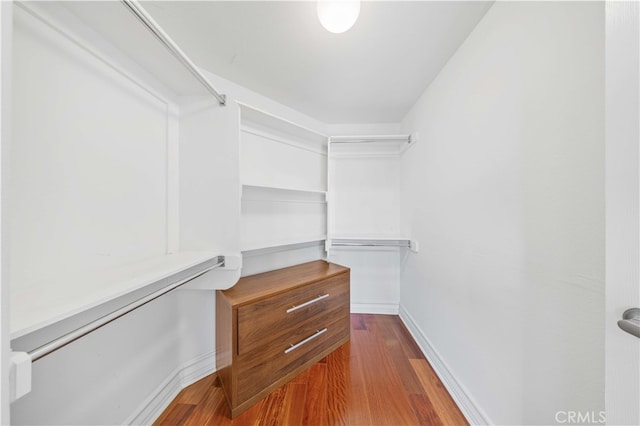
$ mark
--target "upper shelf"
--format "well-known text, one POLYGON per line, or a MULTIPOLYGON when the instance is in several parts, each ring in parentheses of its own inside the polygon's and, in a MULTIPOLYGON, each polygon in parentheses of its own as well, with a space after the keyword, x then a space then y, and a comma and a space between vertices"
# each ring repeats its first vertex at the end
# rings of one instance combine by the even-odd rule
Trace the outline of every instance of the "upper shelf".
POLYGON ((292 139, 299 143, 304 143, 316 146, 326 147, 327 143, 327 136, 321 133, 307 127, 269 113, 249 105, 239 102, 241 114, 241 123, 243 127, 248 127, 255 130, 262 131, 289 139, 292 139))
MULTIPOLYGON (((118 1, 107 1, 93 2, 73 1, 71 2, 16 2, 17 5, 77 43, 97 57, 106 58, 110 64, 114 60, 124 67, 126 72, 143 73, 152 77, 162 85, 161 89, 167 89, 174 95, 206 95, 212 93, 205 87, 207 83, 213 88, 204 75, 195 76, 189 68, 192 66, 199 72, 193 63, 172 39, 168 36, 138 2, 128 2, 141 14, 151 20, 151 25, 135 15, 125 3, 118 1), (150 28, 153 28, 156 34, 151 33, 150 28)), ((145 7, 154 8, 152 2, 145 2, 145 7)))
POLYGON ((366 135, 344 136, 333 136, 329 138, 330 149, 331 157, 345 157, 375 155, 400 155, 417 141, 417 134, 408 135, 404 134, 402 135, 366 135))

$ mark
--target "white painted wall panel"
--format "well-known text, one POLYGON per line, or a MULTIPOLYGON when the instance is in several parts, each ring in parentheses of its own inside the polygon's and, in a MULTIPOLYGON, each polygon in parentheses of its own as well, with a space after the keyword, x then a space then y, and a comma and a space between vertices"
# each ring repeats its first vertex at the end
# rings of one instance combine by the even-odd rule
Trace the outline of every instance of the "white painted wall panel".
POLYGON ((324 239, 326 235, 326 204, 320 201, 297 202, 284 200, 268 201, 243 198, 242 203, 242 227, 241 246, 243 250, 251 250, 273 246, 284 245, 324 239))
POLYGON ((167 105, 73 43, 37 21, 17 7, 14 37, 14 129, 11 186, 12 218, 12 284, 17 285, 55 280, 79 268, 88 270, 116 265, 165 253, 167 240, 167 105))
POLYGON ((238 105, 229 98, 227 105, 221 107, 213 97, 185 97, 180 100, 179 143, 178 161, 180 173, 179 196, 180 250, 205 250, 228 254, 239 253, 240 217, 239 128, 239 114, 238 105))
POLYGON ((420 253, 407 257, 401 280, 401 303, 447 364, 454 376, 492 423, 501 424, 554 424, 557 410, 599 411, 604 408, 604 16, 602 3, 547 3, 496 3, 405 118, 405 132, 419 131, 420 140, 403 159, 404 216, 409 234, 420 242, 420 253))
POLYGON ((48 356, 34 364, 32 392, 12 404, 12 424, 121 424, 137 407, 172 371, 179 362, 180 346, 175 344, 178 339, 179 325, 175 294, 162 298, 90 334, 71 345, 48 356), (136 386, 125 386, 133 382, 136 386))
POLYGON ((243 261, 242 276, 248 276, 260 273, 322 259, 324 256, 324 241, 316 241, 307 243, 269 248, 250 251, 243 253, 243 261))
POLYGON ((214 291, 181 290, 163 297, 94 332, 34 364, 33 392, 12 404, 12 424, 121 424, 142 408, 141 402, 156 394, 159 386, 187 361, 196 359, 204 354, 213 359, 215 335, 205 335, 203 328, 212 334, 215 315, 214 291))
POLYGON ((391 156, 368 157, 366 154, 362 156, 346 157, 331 157, 332 183, 331 191, 333 215, 331 235, 336 238, 343 236, 397 236, 400 232, 400 158, 391 156))
POLYGON ((246 184, 305 190, 326 191, 326 154, 323 154, 319 146, 306 148, 304 142, 289 141, 278 137, 272 138, 268 134, 249 130, 243 130, 241 136, 241 169, 242 183, 246 184))
POLYGON ((363 313, 397 314, 400 297, 400 289, 399 285, 400 279, 401 257, 404 250, 396 248, 336 248, 331 249, 328 260, 347 267, 351 268, 351 312, 363 313))

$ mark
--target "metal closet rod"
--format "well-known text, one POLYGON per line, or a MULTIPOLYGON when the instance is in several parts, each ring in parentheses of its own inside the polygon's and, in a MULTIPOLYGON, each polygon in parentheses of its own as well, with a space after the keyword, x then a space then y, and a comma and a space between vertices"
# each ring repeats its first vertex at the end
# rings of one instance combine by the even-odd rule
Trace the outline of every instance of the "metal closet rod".
POLYGON ((377 243, 371 242, 332 242, 331 245, 334 246, 342 246, 365 247, 410 247, 410 242, 402 240, 394 243, 390 242, 381 242, 377 243))
POLYGON ((218 92, 207 79, 198 69, 195 65, 169 36, 162 29, 144 9, 134 0, 121 0, 124 6, 126 6, 151 33, 170 51, 175 58, 179 60, 192 75, 216 98, 221 105, 226 105, 226 96, 218 92))
POLYGON ((121 308, 95 320, 54 340, 28 352, 32 362, 34 362, 40 359, 109 323, 171 291, 204 274, 209 271, 224 265, 225 260, 224 256, 218 256, 218 262, 203 271, 158 290, 121 308))
POLYGON ((376 136, 370 137, 364 136, 342 137, 336 137, 336 139, 330 138, 330 144, 346 144, 369 143, 399 142, 411 143, 412 141, 411 135, 391 135, 387 136, 376 136))

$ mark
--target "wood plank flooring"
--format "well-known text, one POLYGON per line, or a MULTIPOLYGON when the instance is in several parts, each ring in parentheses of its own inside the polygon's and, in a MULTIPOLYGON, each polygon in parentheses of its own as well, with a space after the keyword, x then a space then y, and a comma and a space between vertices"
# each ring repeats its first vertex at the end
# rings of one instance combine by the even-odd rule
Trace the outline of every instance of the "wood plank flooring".
POLYGON ((156 421, 155 425, 391 425, 467 425, 466 420, 397 316, 351 314, 351 341, 338 349, 287 384, 281 387, 234 420, 229 419, 230 412, 215 373, 184 389, 156 421))

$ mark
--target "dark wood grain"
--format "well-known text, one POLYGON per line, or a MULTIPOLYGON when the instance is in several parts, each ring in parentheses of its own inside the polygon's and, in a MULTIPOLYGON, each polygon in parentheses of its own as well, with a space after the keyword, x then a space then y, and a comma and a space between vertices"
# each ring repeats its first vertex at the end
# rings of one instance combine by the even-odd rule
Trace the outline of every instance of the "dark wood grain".
POLYGON ((277 294, 287 292, 293 288, 306 285, 325 280, 334 276, 347 272, 349 269, 342 266, 322 261, 314 261, 303 264, 255 275, 244 277, 240 280, 241 286, 237 285, 223 292, 231 304, 237 306, 241 306, 248 303, 253 303, 263 298, 270 297, 277 294))
POLYGON ((456 405, 431 367, 425 359, 411 359, 411 363, 419 379, 422 384, 426 394, 444 424, 452 425, 465 424, 466 421, 462 414, 459 410, 448 410, 445 408, 456 405))
POLYGON ((231 289, 217 292, 216 315, 217 364, 219 368, 219 377, 233 419, 269 394, 288 382, 349 340, 350 284, 350 269, 322 261, 316 261, 257 275, 243 278, 231 289))
MULTIPOLYGON (((280 340, 285 336, 292 336, 297 330, 304 335, 307 331, 300 330, 300 323, 316 324, 324 318, 345 317, 349 315, 349 274, 342 274, 335 277, 299 288, 251 303, 238 308, 238 353, 242 354, 258 347, 280 340), (324 298, 303 308, 287 313, 287 309, 312 300, 324 295, 328 295, 324 298)), ((244 285, 244 282, 238 284, 244 285)))
POLYGON ((159 425, 337 425, 467 425, 466 420, 397 316, 351 314, 351 340, 340 347, 255 404, 232 420, 219 382, 214 374, 184 389, 158 419, 154 424, 159 425))
POLYGON ((197 405, 178 403, 176 404, 172 404, 163 414, 158 420, 159 424, 176 425, 182 425, 189 420, 191 414, 195 409, 197 405))
POLYGON ((298 376, 306 376, 306 390, 303 409, 303 416, 302 425, 323 425, 327 424, 326 419, 327 389, 327 366, 325 357, 324 362, 319 362, 315 364, 306 372, 298 376))

